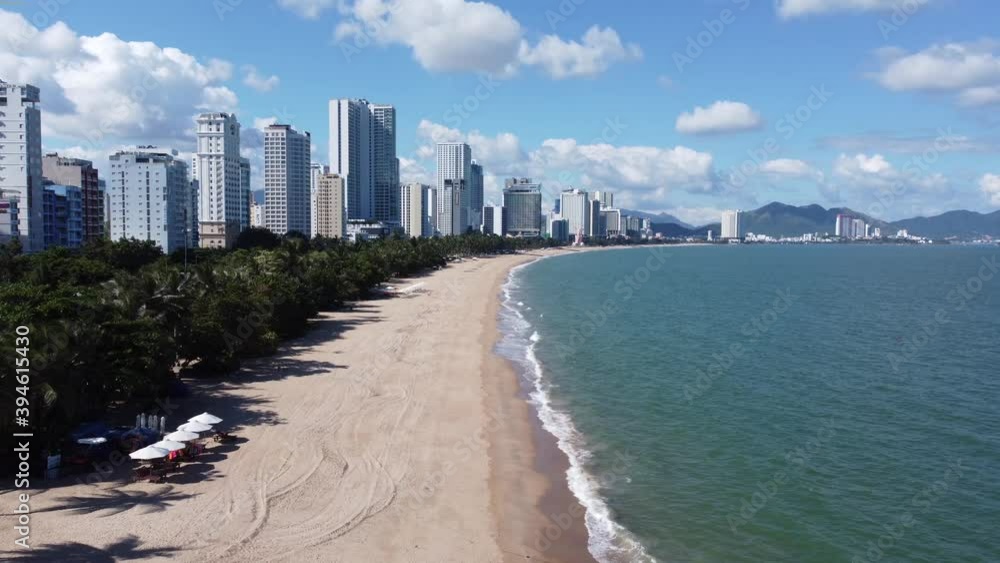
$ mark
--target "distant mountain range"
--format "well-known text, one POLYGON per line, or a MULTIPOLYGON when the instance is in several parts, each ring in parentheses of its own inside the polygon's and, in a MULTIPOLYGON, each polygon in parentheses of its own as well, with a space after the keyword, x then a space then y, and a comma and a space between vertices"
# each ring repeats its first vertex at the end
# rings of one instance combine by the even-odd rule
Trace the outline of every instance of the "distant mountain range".
POLYGON ((638 217, 651 220, 652 223, 657 224, 674 224, 687 229, 691 229, 695 228, 693 225, 689 224, 670 214, 663 212, 656 214, 634 210, 622 209, 622 214, 629 216, 638 217))
MULTIPOLYGON (((948 238, 971 239, 987 235, 1000 238, 1000 211, 984 214, 968 211, 953 211, 929 218, 921 217, 892 222, 881 221, 847 208, 824 208, 818 205, 794 206, 773 202, 758 209, 744 212, 742 231, 773 236, 796 236, 806 233, 834 233, 837 214, 845 214, 860 218, 888 235, 905 228, 910 234, 938 239, 948 238)), ((719 222, 693 228, 675 221, 660 221, 653 219, 653 230, 666 236, 703 236, 711 229, 717 236, 721 229, 719 222)))

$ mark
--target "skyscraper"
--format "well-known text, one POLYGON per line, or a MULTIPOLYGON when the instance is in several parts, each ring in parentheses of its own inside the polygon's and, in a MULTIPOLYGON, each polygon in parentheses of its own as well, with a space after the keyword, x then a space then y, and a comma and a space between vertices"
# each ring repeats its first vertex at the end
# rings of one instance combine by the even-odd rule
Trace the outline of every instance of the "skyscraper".
POLYGON ((40 102, 40 92, 37 86, 11 84, 0 80, 0 134, 0 200, 17 200, 18 234, 26 251, 41 251, 44 246, 43 210, 44 191, 41 146, 41 112, 35 105, 40 102))
POLYGON ((46 180, 58 185, 76 187, 80 189, 82 221, 81 230, 81 239, 83 243, 103 238, 104 234, 104 194, 100 187, 98 172, 91 161, 80 159, 62 157, 55 153, 43 156, 43 174, 46 180))
POLYGON ((307 235, 311 232, 310 219, 310 148, 311 140, 309 132, 299 133, 289 125, 275 124, 264 129, 265 168, 265 227, 279 235, 292 231, 297 231, 307 235))
POLYGON ((504 223, 504 233, 509 236, 518 237, 539 237, 543 231, 541 209, 541 185, 528 178, 510 178, 505 181, 505 188, 503 193, 504 223))
POLYGON ((562 218, 566 219, 569 232, 569 238, 573 238, 580 234, 588 236, 591 232, 592 207, 587 192, 576 189, 569 189, 563 191, 560 196, 561 201, 560 205, 562 218))
POLYGON ((742 211, 736 210, 722 211, 721 224, 721 239, 738 239, 742 238, 742 228, 741 221, 742 211))
POLYGON ((249 212, 246 208, 248 201, 244 192, 240 152, 240 125, 235 114, 214 112, 200 114, 196 119, 196 132, 197 146, 192 165, 192 175, 199 188, 199 238, 201 246, 207 248, 230 248, 245 225, 249 212))
POLYGON ((470 166, 470 176, 469 187, 470 191, 469 204, 469 223, 474 229, 478 230, 482 223, 482 216, 484 204, 484 180, 483 167, 473 160, 470 166))
POLYGON ((400 186, 401 218, 402 227, 408 237, 421 237, 432 236, 433 232, 424 230, 426 219, 428 215, 428 204, 426 196, 429 186, 417 183, 411 183, 400 186))
POLYGON ((346 184, 346 212, 349 220, 370 220, 390 222, 399 222, 399 194, 398 161, 396 157, 396 109, 390 105, 373 104, 363 99, 332 99, 329 103, 330 135, 330 171, 344 177, 346 184))
POLYGON ((614 208, 614 193, 606 190, 597 191, 591 192, 591 197, 593 200, 600 201, 602 208, 607 209, 614 208))
POLYGON ((462 206, 462 196, 466 191, 466 180, 445 179, 442 188, 437 190, 437 204, 438 208, 437 219, 437 232, 443 236, 463 234, 466 230, 467 222, 464 218, 466 209, 462 206))
POLYGON ((319 179, 322 175, 330 172, 329 167, 318 163, 312 163, 310 169, 310 216, 311 232, 309 234, 310 238, 315 237, 318 232, 317 208, 318 206, 317 195, 319 184, 319 179))
POLYGON ((431 186, 424 186, 424 203, 426 207, 423 221, 422 233, 427 237, 432 237, 439 234, 437 227, 438 192, 436 188, 431 186))
POLYGON ((81 187, 53 184, 45 186, 43 200, 43 210, 45 237, 45 248, 63 247, 68 248, 79 248, 83 242, 83 202, 82 191, 81 187))
POLYGON ((482 233, 490 235, 505 236, 504 223, 504 215, 505 210, 503 207, 490 205, 483 208, 482 233))
POLYGON ((442 234, 461 234, 471 225, 470 220, 472 166, 471 149, 468 144, 459 142, 438 143, 436 148, 437 160, 437 179, 439 216, 443 213, 448 213, 453 225, 445 232, 446 225, 439 221, 438 227, 442 234), (452 190, 445 190, 445 184, 451 182, 452 190), (445 198, 457 198, 456 202, 445 198))
POLYGON ((315 216, 317 223, 315 229, 316 235, 328 238, 344 238, 346 222, 344 217, 345 213, 343 204, 344 184, 343 178, 336 174, 325 173, 318 176, 317 182, 315 216))
POLYGON ((188 167, 185 162, 175 158, 176 151, 156 151, 154 147, 145 147, 139 150, 117 152, 109 157, 110 170, 109 175, 110 228, 112 240, 134 239, 154 242, 166 253, 193 246, 197 239, 197 189, 188 177, 188 167))

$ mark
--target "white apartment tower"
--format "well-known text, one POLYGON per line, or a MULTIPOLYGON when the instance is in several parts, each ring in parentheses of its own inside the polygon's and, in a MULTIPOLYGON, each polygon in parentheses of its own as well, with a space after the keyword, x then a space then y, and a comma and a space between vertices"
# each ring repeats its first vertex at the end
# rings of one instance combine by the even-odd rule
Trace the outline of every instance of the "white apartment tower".
POLYGON ((742 211, 738 210, 722 211, 721 224, 721 239, 738 239, 742 238, 742 227, 741 223, 742 215, 742 211))
POLYGON ((196 132, 197 146, 192 165, 192 175, 199 188, 199 238, 201 246, 207 248, 227 248, 232 247, 241 231, 247 226, 249 213, 248 185, 244 186, 240 150, 240 125, 235 114, 217 112, 200 114, 196 119, 196 132))
POLYGON ((569 236, 571 239, 579 235, 589 235, 591 231, 592 206, 587 192, 576 189, 569 189, 560 193, 560 216, 567 221, 569 236))
POLYGON ((399 222, 399 195, 398 160, 396 156, 396 115, 394 106, 371 103, 363 99, 332 99, 329 103, 330 135, 330 172, 338 174, 345 179, 346 185, 345 203, 348 220, 369 220, 391 222, 399 222))
POLYGON ((409 237, 421 237, 432 236, 433 232, 424 230, 426 219, 428 215, 427 194, 429 186, 417 183, 403 184, 400 189, 401 218, 402 228, 409 237))
POLYGON ((346 222, 343 198, 344 190, 344 179, 337 174, 323 173, 318 176, 317 181, 315 213, 316 219, 315 235, 324 237, 343 239, 345 235, 346 222))
POLYGON ((167 152, 155 151, 153 147, 142 147, 134 151, 121 151, 109 156, 108 193, 111 240, 132 239, 155 242, 166 254, 193 247, 197 239, 198 215, 197 205, 198 199, 197 186, 188 179, 188 168, 185 162, 176 158, 176 151, 167 152))
POLYGON ((436 148, 437 158, 438 217, 448 214, 447 220, 439 220, 438 228, 442 234, 450 235, 462 234, 470 226, 471 206, 472 200, 470 187, 472 176, 472 167, 471 148, 467 143, 452 142, 448 143, 438 143, 436 148))
POLYGON ((16 201, 19 237, 25 250, 30 252, 43 250, 44 245, 43 206, 44 191, 41 140, 41 112, 36 106, 40 101, 40 91, 36 86, 11 84, 0 80, 0 200, 16 201))
POLYGON ((292 231, 297 231, 307 235, 311 233, 310 216, 310 150, 311 140, 309 132, 299 133, 289 125, 273 124, 264 129, 265 170, 265 227, 277 234, 282 235, 292 231))

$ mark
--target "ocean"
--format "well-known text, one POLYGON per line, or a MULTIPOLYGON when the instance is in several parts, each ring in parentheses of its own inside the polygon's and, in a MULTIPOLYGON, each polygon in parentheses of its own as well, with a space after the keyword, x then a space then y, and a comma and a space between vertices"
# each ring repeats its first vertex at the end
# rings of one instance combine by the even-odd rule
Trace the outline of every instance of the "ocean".
POLYGON ((543 424, 570 458, 569 485, 586 509, 591 551, 599 561, 738 562, 1000 561, 1000 282, 999 247, 814 245, 810 246, 705 246, 638 248, 579 253, 540 260, 513 271, 504 289, 499 353, 516 362, 543 424))

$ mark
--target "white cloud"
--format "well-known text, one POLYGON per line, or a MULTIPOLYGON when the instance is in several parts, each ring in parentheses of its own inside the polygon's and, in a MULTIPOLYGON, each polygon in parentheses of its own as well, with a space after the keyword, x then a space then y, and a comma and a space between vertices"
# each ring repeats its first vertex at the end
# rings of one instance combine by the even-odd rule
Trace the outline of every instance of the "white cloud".
POLYGON ((86 141, 96 147, 109 144, 109 140, 166 146, 192 144, 193 115, 204 109, 233 110, 239 102, 237 96, 223 84, 232 76, 232 64, 217 59, 201 60, 176 48, 161 47, 151 42, 124 41, 110 32, 94 36, 79 35, 61 22, 39 30, 19 14, 0 10, 0 76, 11 82, 27 82, 39 86, 44 106, 43 135, 86 141))
POLYGON ((1000 102, 1000 56, 995 53, 999 45, 993 41, 981 41, 973 43, 959 43, 935 44, 922 51, 911 53, 897 48, 881 49, 882 67, 874 76, 883 87, 896 91, 929 91, 957 93, 959 102, 965 105, 982 105, 1000 102))
MULTIPOLYGON (((880 10, 892 10, 901 0, 777 0, 777 9, 780 17, 786 19, 811 15, 839 12, 856 12, 880 10)), ((917 0, 923 3, 929 2, 931 0, 917 0)))
POLYGON ((816 172, 811 166, 802 160, 790 159, 776 159, 765 162, 760 166, 761 172, 779 176, 800 177, 813 176, 816 172))
POLYGON ((671 207, 664 211, 691 225, 700 226, 719 222, 723 209, 714 207, 671 207))
POLYGON ((899 186, 910 187, 926 191, 940 191, 948 188, 950 184, 947 178, 941 173, 928 173, 910 161, 901 169, 897 168, 880 154, 871 155, 859 154, 852 156, 842 154, 836 160, 833 167, 833 174, 850 183, 850 187, 878 189, 898 188, 899 186))
POLYGON ((400 180, 404 183, 420 183, 434 186, 436 182, 433 175, 417 160, 400 157, 400 180))
POLYGON ((527 41, 522 41, 519 56, 520 63, 527 65, 537 65, 543 68, 548 75, 555 79, 563 79, 573 77, 593 77, 607 70, 614 63, 642 59, 642 50, 637 44, 623 45, 616 31, 610 28, 603 29, 594 25, 583 35, 582 42, 565 41, 554 35, 546 35, 532 48, 527 41))
MULTIPOLYGON (((546 35, 534 47, 525 40, 522 25, 509 12, 489 2, 473 2, 465 0, 356 0, 342 4, 342 10, 348 17, 335 28, 335 37, 345 55, 352 55, 371 43, 382 45, 403 45, 411 49, 414 57, 423 68, 437 72, 477 71, 502 76, 512 75, 521 66, 537 65, 554 78, 587 77, 599 74, 616 62, 631 60, 641 57, 641 49, 635 44, 624 45, 614 29, 593 27, 585 33, 581 41, 566 41, 554 35, 546 35)), ((286 4, 295 4, 301 14, 316 14, 316 3, 300 0, 284 0, 286 4), (304 11, 299 4, 308 4, 310 9, 304 11)))
POLYGON ((750 130, 760 128, 763 123, 760 115, 745 103, 730 101, 717 101, 707 108, 698 106, 691 112, 682 113, 676 120, 676 130, 681 133, 692 134, 710 134, 750 130))
POLYGON ((338 0, 278 0, 279 6, 292 11, 303 17, 310 19, 317 19, 325 11, 338 5, 338 0))
POLYGON ((244 73, 244 84, 260 92, 268 92, 274 89, 280 84, 279 76, 273 75, 266 77, 260 74, 255 66, 246 64, 243 68, 244 73))
POLYGON ((435 157, 437 143, 448 142, 464 142, 469 144, 473 152, 473 158, 483 163, 488 163, 496 173, 504 173, 513 165, 524 162, 528 157, 521 147, 519 138, 514 134, 507 132, 500 133, 492 137, 484 134, 477 130, 470 131, 466 134, 458 130, 425 119, 419 123, 417 131, 418 140, 422 143, 417 150, 417 156, 426 159, 431 159, 435 157))
POLYGON ((979 184, 980 188, 989 201, 991 205, 1000 207, 1000 175, 986 174, 980 178, 979 184))

